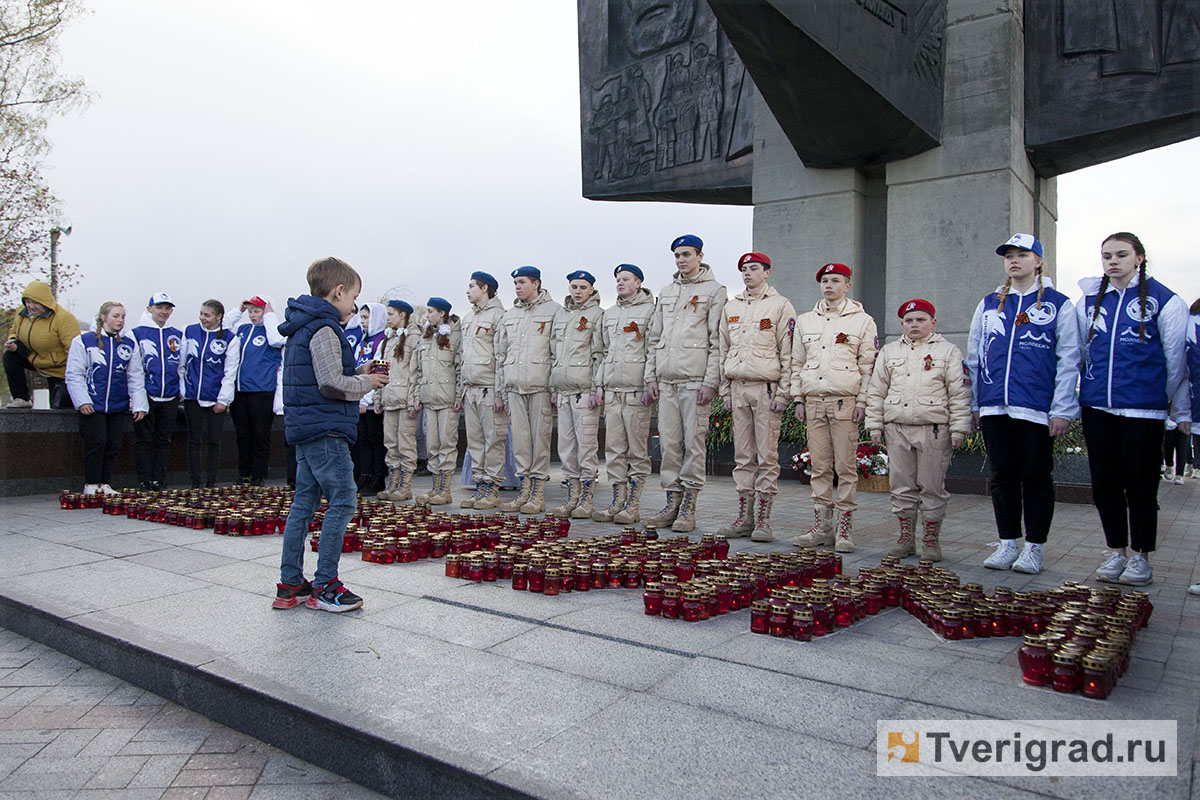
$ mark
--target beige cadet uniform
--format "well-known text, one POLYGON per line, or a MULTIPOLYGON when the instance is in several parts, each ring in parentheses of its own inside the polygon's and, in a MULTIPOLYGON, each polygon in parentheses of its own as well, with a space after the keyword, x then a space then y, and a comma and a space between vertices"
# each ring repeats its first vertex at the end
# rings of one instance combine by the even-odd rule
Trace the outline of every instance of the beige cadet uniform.
POLYGON ((405 330, 387 329, 385 338, 381 341, 375 355, 375 359, 386 359, 389 364, 389 382, 374 393, 374 410, 383 412, 384 442, 386 450, 385 461, 390 469, 403 468, 409 475, 415 470, 417 457, 416 444, 416 416, 408 413, 414 408, 418 398, 414 364, 418 347, 417 340, 419 329, 413 326, 405 330), (406 339, 403 355, 399 357, 395 355, 400 335, 406 339))
POLYGON ((650 474, 649 439, 651 408, 643 399, 649 330, 655 307, 652 293, 647 288, 641 288, 627 300, 618 299, 616 305, 605 312, 602 345, 603 358, 599 371, 598 386, 604 390, 606 473, 611 484, 625 483, 631 478, 639 482, 650 474))
POLYGON ((880 351, 868 385, 866 427, 871 433, 882 432, 886 435, 892 508, 897 515, 912 514, 919 507, 925 521, 931 522, 943 520, 949 495, 945 488, 945 476, 952 453, 951 436, 955 434, 968 435, 971 427, 970 392, 964 384, 963 361, 960 349, 935 332, 926 341, 914 342, 905 337, 885 345, 880 351))
POLYGON ((659 383, 658 424, 661 452, 660 478, 662 487, 667 491, 700 490, 705 484, 706 441, 711 404, 700 404, 696 395, 703 385, 718 391, 720 380, 719 349, 719 325, 727 289, 715 280, 710 266, 702 263, 696 277, 686 278, 677 271, 672 282, 661 291, 652 319, 644 380, 659 383))
POLYGON ((748 290, 737 295, 724 306, 720 328, 720 346, 722 373, 721 395, 726 406, 731 409, 735 460, 733 474, 737 491, 776 495, 779 472, 778 449, 782 413, 771 410, 772 400, 780 400, 786 407, 791 391, 792 335, 796 313, 792 303, 767 284, 759 294, 752 296, 748 290))
POLYGON ((459 380, 462 350, 461 343, 461 327, 457 316, 451 315, 445 324, 450 328, 446 345, 440 345, 438 332, 429 333, 429 328, 419 341, 417 368, 420 400, 424 409, 424 421, 429 470, 436 473, 446 473, 455 470, 457 455, 459 411, 453 406, 461 394, 459 380))
POLYGON ((567 479, 595 480, 598 470, 598 425, 600 408, 592 404, 599 364, 603 354, 602 332, 603 312, 599 304, 599 293, 594 291, 582 304, 576 305, 569 296, 554 315, 554 354, 550 379, 550 390, 557 395, 558 433, 558 451, 564 475, 567 479))
POLYGON ((553 428, 553 413, 550 401, 549 382, 552 353, 554 315, 562 307, 552 300, 546 289, 541 289, 529 303, 518 300, 502 319, 496 346, 497 367, 496 390, 506 398, 512 426, 514 455, 519 476, 548 480, 550 457, 550 441, 553 428))
POLYGON ((811 484, 814 506, 835 507, 840 514, 857 510, 855 501, 857 484, 856 453, 859 426, 852 420, 854 406, 866 406, 866 390, 878 347, 876 323, 859 302, 846 298, 831 309, 824 299, 819 300, 813 310, 798 317, 793 339, 792 397, 804 403, 812 471, 811 484), (833 476, 835 468, 838 476, 838 497, 833 499, 833 476))
POLYGON ((509 419, 506 411, 494 412, 497 364, 495 354, 495 342, 505 310, 499 298, 492 297, 479 306, 473 306, 464 314, 461 325, 462 335, 462 397, 468 449, 471 461, 472 481, 477 484, 487 482, 498 486, 502 484, 506 442, 509 419))

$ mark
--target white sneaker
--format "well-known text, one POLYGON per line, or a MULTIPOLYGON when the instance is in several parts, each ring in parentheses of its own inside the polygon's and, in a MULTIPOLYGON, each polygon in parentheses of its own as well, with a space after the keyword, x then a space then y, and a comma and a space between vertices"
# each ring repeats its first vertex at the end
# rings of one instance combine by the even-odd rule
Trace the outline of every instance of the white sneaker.
POLYGON ((1194 595, 1200 595, 1200 583, 1196 583, 1189 586, 1188 593, 1194 595))
POLYGON ((106 495, 117 495, 121 493, 116 490, 108 484, 99 484, 99 493, 106 495))
POLYGON ((1149 563, 1141 553, 1135 553, 1129 560, 1124 570, 1119 577, 1119 582, 1126 585, 1141 586, 1149 584, 1153 578, 1153 573, 1149 563))
POLYGON ((1115 551, 1110 551, 1102 564, 1096 571, 1097 580, 1103 582, 1114 583, 1118 581, 1126 567, 1128 559, 1115 551))
POLYGON ((1185 475, 1179 474, 1174 478, 1173 483, 1176 485, 1183 485, 1185 475))
POLYGON ((1016 544, 1016 540, 1003 539, 995 546, 997 550, 987 558, 984 563, 985 568, 997 570, 1010 569, 1020 556, 1020 552, 1016 544))
POLYGON ((1170 482, 1174 481, 1175 475, 1175 470, 1173 466, 1169 467, 1165 467, 1163 473, 1163 481, 1170 482))
POLYGON ((1043 569, 1043 548, 1041 544, 1027 542, 1019 556, 1012 565, 1012 571, 1027 574, 1039 574, 1043 569))
POLYGON ((84 488, 83 495, 94 495, 100 492, 100 484, 86 484, 84 488))
POLYGON ((8 409, 31 409, 33 406, 32 402, 28 400, 18 398, 11 401, 4 407, 8 409))

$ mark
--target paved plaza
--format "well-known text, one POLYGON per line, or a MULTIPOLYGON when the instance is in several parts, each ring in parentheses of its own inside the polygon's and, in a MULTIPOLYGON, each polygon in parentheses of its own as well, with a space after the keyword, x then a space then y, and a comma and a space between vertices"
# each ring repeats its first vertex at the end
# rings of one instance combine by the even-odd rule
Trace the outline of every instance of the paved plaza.
MULTIPOLYGON (((278 572, 280 537, 227 537, 86 511, 62 511, 53 495, 4 499, 0 529, 8 577, 0 591, 0 623, 365 786, 397 796, 604 798, 964 797, 1197 797, 1197 719, 1200 697, 1200 598, 1187 595, 1187 584, 1200 581, 1200 482, 1162 486, 1159 550, 1154 557, 1153 618, 1135 642, 1131 667, 1107 702, 1023 686, 1016 658, 1019 638, 944 642, 901 609, 893 609, 810 644, 750 634, 748 610, 696 624, 645 617, 639 590, 607 590, 550 597, 443 577, 442 561, 380 566, 344 555, 340 577, 366 600, 363 611, 342 615, 269 608, 278 572), (1169 719, 1178 721, 1178 775, 1165 778, 877 778, 875 726, 880 719, 990 719, 1169 719)), ((987 497, 954 495, 943 534, 944 565, 990 592, 998 583, 1019 590, 1056 587, 1065 579, 1090 581, 1104 546, 1092 506, 1059 504, 1042 576, 990 572, 980 567, 995 533, 987 497)), ((877 564, 892 540, 887 494, 860 493, 856 553, 844 557, 846 572, 877 564)), ((775 507, 776 544, 735 541, 734 549, 777 550, 811 519, 807 487, 788 480, 775 507)), ((704 530, 714 530, 732 516, 736 495, 730 478, 712 478, 698 505, 704 530)), ((0 718, 26 713, 17 666, 4 646, 0 718)), ((614 532, 617 526, 575 521, 572 536, 614 532)), ((652 485, 643 506, 657 511, 662 494, 652 485)), ((547 504, 558 504, 565 491, 554 483, 547 504)))

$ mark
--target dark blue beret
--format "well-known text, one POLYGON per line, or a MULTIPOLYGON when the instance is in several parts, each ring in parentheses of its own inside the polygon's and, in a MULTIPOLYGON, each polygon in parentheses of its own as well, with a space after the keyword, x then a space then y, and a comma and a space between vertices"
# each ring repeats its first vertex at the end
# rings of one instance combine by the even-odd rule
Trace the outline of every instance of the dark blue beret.
POLYGON ((512 271, 511 278, 526 277, 537 280, 541 280, 541 272, 537 267, 525 265, 527 266, 522 266, 512 271))
POLYGON ((498 290, 499 286, 497 279, 487 272, 480 271, 476 271, 471 274, 470 279, 475 281, 482 285, 486 285, 498 290))
POLYGON ((675 239, 672 243, 670 248, 672 252, 676 249, 682 246, 688 246, 692 247, 701 252, 703 248, 703 241, 697 236, 690 234, 686 234, 675 239))
POLYGON ((644 275, 642 271, 638 266, 631 264, 619 264, 614 270, 614 278, 622 271, 627 271, 633 274, 640 280, 644 280, 644 275))
POLYGON ((410 304, 402 300, 397 299, 395 300, 389 300, 387 305, 407 313, 411 315, 414 310, 410 304))
POLYGON ((566 275, 568 281, 580 280, 584 280, 593 285, 595 284, 595 276, 584 270, 577 270, 566 275))
POLYGON ((429 307, 435 308, 447 313, 451 312, 451 303, 445 299, 440 297, 430 297, 427 303, 429 307))

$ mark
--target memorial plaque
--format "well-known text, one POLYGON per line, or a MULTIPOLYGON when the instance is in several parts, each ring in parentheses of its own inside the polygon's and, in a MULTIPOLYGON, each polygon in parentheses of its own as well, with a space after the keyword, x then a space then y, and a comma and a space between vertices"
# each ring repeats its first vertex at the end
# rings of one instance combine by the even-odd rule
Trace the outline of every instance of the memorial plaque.
POLYGON ((578 0, 583 196, 594 199, 750 204, 754 87, 737 55, 705 0, 578 0))

